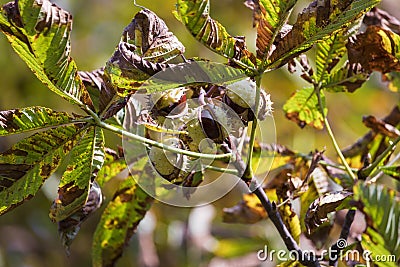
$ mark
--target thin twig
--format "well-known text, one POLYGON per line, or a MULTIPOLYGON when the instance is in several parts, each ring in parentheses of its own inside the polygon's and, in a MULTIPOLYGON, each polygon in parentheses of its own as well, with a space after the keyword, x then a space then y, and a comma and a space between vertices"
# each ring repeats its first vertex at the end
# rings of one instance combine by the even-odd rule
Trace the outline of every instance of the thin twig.
MULTIPOLYGON (((345 219, 342 230, 340 236, 339 241, 346 240, 347 240, 348 236, 350 232, 350 229, 355 217, 356 211, 355 209, 350 209, 347 213, 345 219)), ((339 258, 341 251, 346 247, 339 246, 338 242, 335 243, 335 244, 330 247, 331 254, 330 252, 329 266, 335 266, 335 265, 339 258)))
POLYGON ((133 140, 138 142, 156 147, 175 153, 186 155, 191 157, 207 159, 229 159, 232 157, 232 153, 222 154, 206 154, 180 149, 176 147, 169 146, 159 142, 137 135, 103 122, 98 116, 98 115, 89 108, 87 107, 86 112, 91 115, 94 121, 94 124, 100 127, 111 131, 115 133, 123 135, 133 140))
POLYGON ((354 174, 351 168, 347 162, 338 144, 331 128, 328 120, 324 111, 322 104, 319 87, 317 87, 316 90, 320 111, 323 117, 324 123, 328 134, 331 140, 335 150, 346 170, 346 171, 353 180, 357 179, 356 175, 354 174))

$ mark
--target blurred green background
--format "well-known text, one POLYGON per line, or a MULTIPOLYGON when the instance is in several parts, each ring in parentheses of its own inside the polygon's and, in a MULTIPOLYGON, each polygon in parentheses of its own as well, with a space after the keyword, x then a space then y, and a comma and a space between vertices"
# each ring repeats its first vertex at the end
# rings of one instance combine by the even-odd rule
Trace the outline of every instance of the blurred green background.
MULTIPOLYGON (((211 206, 194 209, 178 208, 156 203, 152 209, 151 214, 141 225, 140 234, 133 237, 129 246, 117 266, 169 266, 257 266, 254 253, 268 243, 281 248, 282 242, 276 238, 276 232, 269 222, 261 222, 251 226, 224 224, 221 219, 222 208, 232 206, 238 202, 244 189, 240 186, 211 206)), ((58 177, 55 175, 45 183, 42 191, 33 199, 8 214, 0 217, 0 267, 90 266, 91 240, 98 218, 98 213, 87 221, 83 226, 71 249, 71 256, 67 257, 57 236, 57 226, 51 223, 48 216, 48 211, 56 191, 58 177)), ((56 3, 73 14, 74 21, 72 35, 72 55, 80 70, 90 70, 103 66, 113 52, 123 30, 139 9, 133 6, 133 1, 77 0, 57 0, 56 3)), ((387 90, 385 85, 381 83, 379 75, 374 74, 364 86, 352 94, 327 94, 328 114, 334 132, 341 147, 349 145, 367 131, 361 121, 362 115, 373 115, 380 118, 386 115, 399 100, 398 94, 387 90)), ((50 91, 40 83, 11 48, 5 37, 0 35, 0 110, 31 106, 46 106, 56 110, 80 113, 80 111, 50 91)), ((333 149, 325 132, 307 128, 301 129, 283 116, 282 107, 285 102, 296 89, 302 88, 305 84, 300 78, 289 74, 284 68, 266 74, 263 81, 263 87, 269 92, 274 103, 274 115, 276 126, 277 142, 299 151, 307 153, 313 150, 326 148, 326 155, 334 157, 333 149)), ((244 6, 242 0, 220 0, 211 2, 211 15, 224 25, 232 35, 245 35, 249 49, 255 51, 255 32, 252 28, 251 11, 244 6)), ((196 56, 223 62, 222 58, 210 52, 194 40, 186 30, 172 15, 175 4, 174 0, 155 1, 139 0, 138 3, 152 10, 165 20, 171 31, 175 33, 186 47, 186 58, 196 56)), ((397 0, 384 0, 380 6, 400 18, 400 7, 397 0)), ((0 152, 8 149, 12 144, 23 136, 0 138, 0 152)), ((108 133, 107 137, 111 147, 119 143, 118 139, 108 133)), ((300 11, 309 1, 299 1, 294 14, 300 11)), ((1 1, 2 5, 8 1, 1 1)))

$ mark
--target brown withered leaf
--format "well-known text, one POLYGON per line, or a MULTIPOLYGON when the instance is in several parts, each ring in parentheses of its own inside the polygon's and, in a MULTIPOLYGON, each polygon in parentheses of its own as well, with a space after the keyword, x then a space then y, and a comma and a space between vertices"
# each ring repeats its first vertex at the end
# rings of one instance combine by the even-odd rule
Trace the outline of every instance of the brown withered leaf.
POLYGON ((307 211, 305 219, 305 225, 309 234, 318 227, 322 224, 328 220, 327 215, 331 212, 335 211, 346 199, 353 195, 353 192, 343 191, 339 191, 335 192, 330 192, 325 194, 317 199, 313 202, 312 202, 307 211))
MULTIPOLYGON (((125 96, 133 93, 148 79, 156 73, 169 67, 170 65, 164 63, 182 54, 185 48, 177 38, 169 30, 164 21, 159 18, 151 10, 145 9, 137 13, 131 23, 124 30, 121 40, 116 49, 113 55, 108 61, 105 68, 104 82, 107 89, 108 94, 104 94, 105 100, 114 98, 115 91, 121 95, 125 96)), ((101 96, 100 103, 105 102, 101 96)))
POLYGON ((380 2, 377 0, 373 0, 366 4, 362 4, 358 1, 350 0, 337 1, 319 0, 315 0, 299 14, 297 20, 294 24, 292 29, 277 43, 269 58, 269 68, 276 68, 285 64, 295 57, 311 48, 314 43, 327 37, 339 30, 342 30, 349 26, 358 19, 370 8, 371 8, 380 2))
POLYGON ((297 0, 282 1, 272 0, 266 0, 262 1, 258 0, 247 0, 244 4, 253 11, 253 25, 257 30, 257 37, 256 41, 257 53, 257 58, 262 59, 266 58, 273 48, 273 44, 277 41, 278 37, 281 38, 291 30, 291 26, 284 27, 290 12, 297 0))
POLYGON ((365 16, 364 15, 363 24, 364 24, 368 26, 378 26, 386 30, 389 30, 397 34, 400 34, 400 21, 395 17, 391 15, 387 12, 375 7, 375 8, 371 9, 371 11, 367 12, 365 16))
POLYGON ((368 26, 365 32, 350 38, 346 46, 348 50, 348 55, 350 64, 360 64, 367 72, 378 71, 384 74, 395 71, 400 71, 400 64, 399 60, 400 56, 398 49, 400 42, 400 36, 390 31, 377 26, 368 26))
POLYGON ((100 207, 102 203, 103 199, 101 190, 99 186, 95 181, 91 185, 89 193, 88 198, 84 206, 79 210, 67 218, 59 222, 58 223, 58 231, 60 235, 63 245, 68 255, 69 255, 69 249, 72 242, 75 238, 79 231, 82 223, 100 207))
POLYGON ((378 119, 375 117, 371 115, 367 116, 363 116, 363 122, 365 126, 371 129, 376 133, 378 133, 387 136, 391 138, 395 138, 399 136, 400 136, 400 131, 395 127, 394 126, 384 122, 383 120, 378 119))

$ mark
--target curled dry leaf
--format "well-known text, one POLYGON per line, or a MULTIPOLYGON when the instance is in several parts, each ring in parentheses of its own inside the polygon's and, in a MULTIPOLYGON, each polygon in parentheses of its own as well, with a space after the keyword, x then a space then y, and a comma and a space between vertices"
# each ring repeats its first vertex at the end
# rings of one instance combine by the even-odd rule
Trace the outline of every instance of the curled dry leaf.
POLYGON ((395 71, 400 71, 400 64, 399 60, 400 56, 399 48, 400 42, 400 36, 390 31, 377 26, 369 26, 364 33, 359 34, 351 38, 346 46, 348 50, 348 55, 350 64, 360 64, 367 72, 378 71, 384 74, 395 71))
POLYGON ((330 192, 325 194, 317 199, 313 202, 312 202, 307 211, 305 219, 305 225, 309 234, 318 227, 322 224, 328 220, 327 215, 331 212, 335 211, 346 199, 353 195, 353 193, 346 191, 339 191, 335 192, 330 192))
POLYGON ((169 30, 164 21, 157 16, 150 10, 144 9, 137 13, 131 23, 125 29, 122 35, 122 38, 115 52, 106 64, 105 71, 105 83, 113 95, 116 90, 122 97, 134 93, 146 80, 156 73, 169 67, 170 65, 164 63, 183 53, 185 48, 181 43, 169 30))
POLYGON ((400 131, 395 127, 394 126, 384 122, 383 120, 378 119, 375 117, 371 115, 367 116, 363 116, 363 122, 366 127, 370 128, 376 133, 378 133, 387 136, 391 138, 395 138, 399 136, 400 136, 400 131))

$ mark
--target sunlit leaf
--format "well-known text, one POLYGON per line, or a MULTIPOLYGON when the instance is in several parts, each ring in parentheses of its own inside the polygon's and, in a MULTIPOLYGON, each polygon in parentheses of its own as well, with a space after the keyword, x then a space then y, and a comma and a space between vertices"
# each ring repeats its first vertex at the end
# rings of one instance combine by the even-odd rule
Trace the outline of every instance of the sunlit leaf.
POLYGON ((290 13, 297 0, 284 1, 282 0, 248 0, 244 2, 246 6, 253 10, 253 26, 257 28, 257 37, 256 41, 257 53, 257 57, 260 59, 265 59, 267 55, 273 46, 272 46, 281 29, 285 24, 290 13))
POLYGON ((66 170, 61 178, 58 190, 58 195, 53 204, 50 211, 50 218, 54 221, 58 222, 64 220, 83 207, 87 200, 89 192, 90 186, 98 172, 102 166, 104 161, 104 138, 102 130, 100 128, 90 127, 85 130, 84 135, 79 142, 71 151, 66 170))
MULTIPOLYGON (((105 71, 105 80, 106 90, 111 92, 107 95, 113 95, 112 91, 116 91, 123 95, 130 93, 134 93, 134 89, 138 89, 146 80, 158 72, 170 67, 166 62, 183 53, 184 47, 179 41, 168 29, 165 22, 148 9, 144 9, 137 13, 131 23, 125 28, 120 42, 115 52, 106 64, 105 71), (128 88, 130 91, 125 92, 128 88)), ((104 97, 111 98, 105 94, 99 101, 105 101, 104 97)))
MULTIPOLYGON (((283 108, 286 114, 287 118, 295 122, 302 128, 308 125, 313 127, 317 129, 322 129, 324 124, 323 121, 323 115, 320 111, 320 106, 318 102, 318 97, 316 93, 313 88, 303 88, 305 89, 298 90, 285 104, 283 108)), ((321 100, 325 115, 327 112, 325 101, 325 97, 323 93, 324 92, 320 92, 321 100)))
POLYGON ((288 229, 290 233, 296 242, 299 243, 300 239, 301 231, 300 221, 298 216, 293 209, 291 204, 289 203, 291 202, 286 202, 285 204, 281 205, 278 209, 280 213, 282 219, 284 223, 288 229))
POLYGON ((19 142, 7 151, 0 154, 0 215, 14 208, 19 205, 24 201, 33 197, 40 188, 45 180, 56 170, 62 160, 76 144, 82 135, 81 128, 75 125, 60 127, 35 134, 19 142))
POLYGON ((383 73, 387 73, 395 71, 400 71, 400 36, 390 31, 381 28, 377 26, 368 26, 366 31, 357 35, 353 38, 351 38, 347 45, 349 60, 351 64, 360 64, 367 72, 378 71, 383 73))
POLYGON ((105 152, 105 160, 103 165, 96 177, 96 180, 100 186, 101 187, 123 171, 126 170, 126 175, 122 175, 125 176, 121 178, 124 178, 128 175, 127 166, 125 159, 110 149, 106 149, 105 152))
POLYGON ((371 8, 379 3, 381 0, 353 0, 337 1, 321 0, 319 1, 314 1, 300 13, 291 31, 278 43, 269 60, 269 64, 268 68, 275 68, 283 65, 296 56, 310 48, 315 43, 329 37, 337 31, 349 26, 371 8))
POLYGON ((40 107, 29 107, 25 108, 2 111, 0 111, 0 136, 20 133, 28 131, 32 131, 65 124, 72 123, 73 120, 74 119, 64 112, 56 112, 48 108, 40 107))
POLYGON ((145 62, 138 56, 128 50, 121 50, 124 55, 124 59, 118 63, 121 67, 124 63, 124 73, 118 68, 114 68, 109 71, 115 71, 112 75, 113 83, 118 84, 119 95, 124 96, 133 93, 139 89, 145 90, 149 93, 158 92, 181 87, 188 84, 199 83, 210 83, 220 85, 225 85, 240 81, 246 78, 244 72, 240 70, 223 64, 205 61, 190 61, 186 63, 174 64, 163 64, 146 62, 147 66, 142 66, 145 62), (142 69, 148 73, 140 72, 142 74, 146 74, 142 77, 136 75, 138 70, 142 69), (137 63, 140 65, 135 65, 137 63))
POLYGON ((77 73, 77 68, 75 63, 70 56, 70 34, 72 27, 72 16, 66 11, 47 0, 40 1, 36 0, 19 0, 21 1, 10 2, 4 5, 1 10, 0 19, 0 30, 7 36, 8 40, 13 48, 40 80, 49 87, 49 89, 71 102, 82 106, 87 105, 93 108, 92 102, 84 86, 77 73))
POLYGON ((315 61, 317 69, 315 76, 316 82, 323 82, 329 75, 331 71, 345 54, 347 50, 345 45, 347 41, 347 36, 342 32, 338 32, 320 42, 316 46, 316 59, 315 61))
POLYGON ((244 37, 234 37, 229 34, 223 25, 210 17, 209 12, 210 7, 209 0, 178 0, 175 14, 176 18, 182 22, 194 37, 211 50, 229 59, 234 59, 249 67, 255 68, 256 60, 254 55, 249 51, 246 48, 244 37))
POLYGON ((379 251, 387 251, 394 255, 400 255, 400 240, 399 236, 400 222, 400 202, 396 195, 395 191, 388 189, 384 186, 375 184, 365 185, 363 183, 359 183, 354 186, 354 199, 361 202, 362 211, 367 217, 366 219, 368 227, 366 233, 364 233, 361 245, 365 248, 369 249, 369 246, 376 246, 377 250, 372 251, 373 255, 379 255, 379 251))
POLYGON ((382 267, 397 267, 400 254, 396 254, 387 249, 385 245, 386 241, 384 237, 375 231, 371 228, 367 228, 365 233, 362 234, 361 246, 364 250, 368 250, 369 252, 368 254, 366 253, 363 255, 369 255, 368 260, 374 263, 375 266, 382 267))
POLYGON ((394 166, 387 166, 389 167, 384 166, 380 167, 380 171, 381 169, 385 174, 390 176, 400 181, 400 166, 398 165, 394 166))
POLYGON ((313 202, 309 207, 306 214, 305 221, 305 225, 307 229, 308 233, 310 233, 324 222, 328 220, 327 215, 331 212, 335 211, 340 205, 345 205, 343 202, 351 196, 352 196, 352 193, 347 191, 338 191, 336 192, 329 192, 320 197, 313 202))
POLYGON ((124 180, 104 211, 94 235, 92 252, 93 266, 98 267, 109 266, 113 266, 117 260, 122 254, 123 250, 134 233, 138 224, 143 218, 146 212, 150 209, 152 202, 152 198, 143 191, 136 182, 137 178, 152 179, 147 173, 146 166, 147 158, 142 158, 131 167, 131 171, 134 171, 136 178, 128 177, 124 180))
POLYGON ((353 92, 357 89, 360 88, 369 77, 369 73, 368 73, 363 70, 357 69, 358 65, 352 65, 347 62, 344 66, 338 69, 334 69, 328 76, 326 76, 322 82, 322 88, 323 88, 330 92, 353 92))

